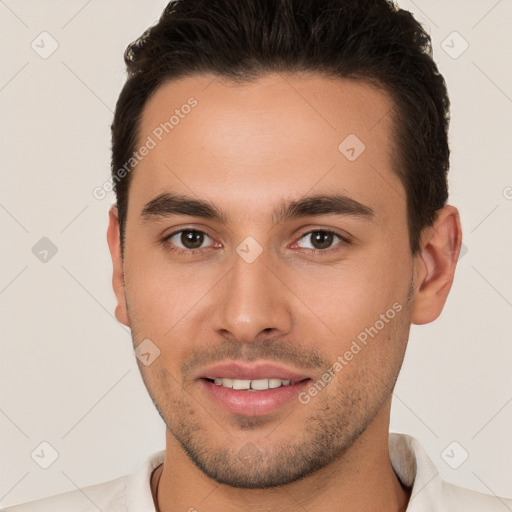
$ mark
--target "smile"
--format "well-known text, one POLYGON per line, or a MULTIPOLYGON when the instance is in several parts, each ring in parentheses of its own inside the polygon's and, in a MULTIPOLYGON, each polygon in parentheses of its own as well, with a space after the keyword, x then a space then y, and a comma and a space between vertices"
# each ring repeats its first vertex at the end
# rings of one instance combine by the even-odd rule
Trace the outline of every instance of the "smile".
POLYGON ((257 391, 261 391, 269 389, 274 389, 279 387, 292 385, 296 382, 289 379, 268 378, 249 380, 241 379, 221 378, 213 379, 214 384, 228 388, 238 390, 257 391))
POLYGON ((206 368, 199 369, 194 378, 200 385, 201 393, 204 393, 205 397, 225 412, 238 415, 249 416, 261 416, 273 413, 277 414, 280 409, 286 406, 292 407, 294 403, 300 405, 297 399, 298 394, 305 389, 311 380, 311 376, 291 368, 287 368, 268 361, 245 362, 241 361, 225 361, 206 368))

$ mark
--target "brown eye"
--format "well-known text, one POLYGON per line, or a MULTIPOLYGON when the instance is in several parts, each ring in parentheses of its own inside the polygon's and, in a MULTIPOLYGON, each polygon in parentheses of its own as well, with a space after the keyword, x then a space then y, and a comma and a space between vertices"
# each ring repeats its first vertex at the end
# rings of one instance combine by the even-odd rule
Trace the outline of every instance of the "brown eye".
POLYGON ((301 247, 316 250, 325 250, 329 249, 335 245, 336 239, 341 242, 349 242, 341 236, 333 232, 325 230, 316 230, 307 233, 302 236, 298 244, 301 247), (303 240, 307 242, 301 242, 303 240), (307 241, 309 238, 309 243, 307 241))
POLYGON ((193 249, 200 248, 204 240, 204 234, 200 232, 194 231, 182 231, 181 233, 180 240, 184 247, 189 249, 193 249))
POLYGON ((333 233, 319 231, 311 233, 311 241, 313 246, 317 249, 326 249, 330 247, 334 239, 333 233))
POLYGON ((166 238, 166 242, 167 242, 181 249, 186 249, 191 250, 203 248, 204 240, 211 242, 211 238, 205 233, 201 231, 188 229, 179 231, 178 231, 170 235, 166 238))

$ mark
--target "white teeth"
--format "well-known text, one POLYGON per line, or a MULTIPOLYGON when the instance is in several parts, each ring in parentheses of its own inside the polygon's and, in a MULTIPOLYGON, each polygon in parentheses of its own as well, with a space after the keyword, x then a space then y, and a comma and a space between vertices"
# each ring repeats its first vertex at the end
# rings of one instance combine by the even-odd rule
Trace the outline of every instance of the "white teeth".
POLYGON ((279 379, 269 379, 268 382, 268 387, 271 388, 276 388, 281 386, 281 382, 283 382, 279 379))
POLYGON ((251 385, 251 381, 249 380, 245 380, 233 379, 232 384, 232 388, 235 389, 250 389, 251 385))
POLYGON ((214 383, 221 386, 238 390, 252 390, 257 391, 277 388, 283 386, 287 386, 291 384, 291 380, 284 380, 275 378, 248 380, 224 378, 215 378, 214 383))
POLYGON ((251 388, 255 390, 264 390, 268 389, 269 385, 268 384, 268 379, 259 379, 251 381, 251 388))

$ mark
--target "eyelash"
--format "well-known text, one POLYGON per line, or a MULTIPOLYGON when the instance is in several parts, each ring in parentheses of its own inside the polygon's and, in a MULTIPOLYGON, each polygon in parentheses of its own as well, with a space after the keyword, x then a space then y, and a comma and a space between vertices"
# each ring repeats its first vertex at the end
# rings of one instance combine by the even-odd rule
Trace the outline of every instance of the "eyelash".
MULTIPOLYGON (((298 239, 299 241, 306 236, 317 232, 334 235, 342 241, 336 244, 334 249, 330 248, 326 249, 313 249, 305 248, 310 253, 317 254, 319 253, 323 255, 335 253, 347 246, 351 245, 352 241, 347 237, 336 231, 323 229, 313 229, 302 234, 298 239)), ((173 247, 169 244, 167 244, 168 240, 177 234, 184 232, 190 232, 203 234, 211 238, 213 238, 204 231, 190 228, 183 228, 167 235, 161 240, 162 244, 167 245, 168 250, 175 254, 182 255, 192 255, 201 252, 209 247, 197 249, 184 249, 173 247)))

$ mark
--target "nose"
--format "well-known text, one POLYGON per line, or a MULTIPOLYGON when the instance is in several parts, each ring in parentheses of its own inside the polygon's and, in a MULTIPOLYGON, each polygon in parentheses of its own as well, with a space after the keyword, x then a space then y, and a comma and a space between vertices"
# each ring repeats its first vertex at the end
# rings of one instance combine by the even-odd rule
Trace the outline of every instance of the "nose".
POLYGON ((250 343, 262 338, 272 336, 279 337, 289 333, 292 326, 291 297, 291 292, 278 277, 279 273, 277 268, 273 268, 271 259, 264 252, 254 261, 249 263, 237 254, 234 255, 234 262, 231 270, 217 287, 215 301, 215 312, 213 316, 214 328, 216 332, 224 337, 231 337, 242 343, 250 343))

